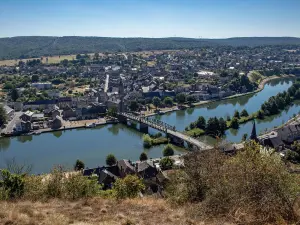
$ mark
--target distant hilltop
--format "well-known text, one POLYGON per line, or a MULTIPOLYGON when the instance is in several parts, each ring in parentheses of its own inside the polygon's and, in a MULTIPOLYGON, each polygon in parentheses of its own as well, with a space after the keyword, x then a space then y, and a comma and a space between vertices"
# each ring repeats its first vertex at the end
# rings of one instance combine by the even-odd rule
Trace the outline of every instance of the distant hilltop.
POLYGON ((204 39, 182 38, 120 38, 98 37, 89 37, 67 36, 63 37, 45 36, 25 36, 21 37, 0 38, 0 59, 17 59, 56 55, 63 55, 83 53, 104 52, 119 52, 132 51, 155 50, 164 50, 187 49, 217 46, 246 46, 251 47, 267 45, 300 45, 300 38, 290 37, 242 37, 223 39, 204 39))

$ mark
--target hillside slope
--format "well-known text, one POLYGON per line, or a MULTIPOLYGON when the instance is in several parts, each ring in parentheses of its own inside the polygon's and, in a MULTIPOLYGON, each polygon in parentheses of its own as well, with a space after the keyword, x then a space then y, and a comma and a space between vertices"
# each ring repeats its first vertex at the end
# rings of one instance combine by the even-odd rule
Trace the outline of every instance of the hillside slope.
POLYGON ((109 51, 113 52, 120 51, 130 51, 153 50, 185 49, 192 48, 198 48, 206 46, 215 46, 219 45, 228 46, 248 46, 250 47, 264 45, 300 45, 300 38, 286 37, 247 37, 223 39, 203 39, 181 38, 120 38, 98 37, 78 37, 74 36, 58 37, 36 36, 29 36, 27 37, 0 38, 0 59, 27 58, 54 55, 59 55, 83 53, 88 53, 100 51, 109 51))

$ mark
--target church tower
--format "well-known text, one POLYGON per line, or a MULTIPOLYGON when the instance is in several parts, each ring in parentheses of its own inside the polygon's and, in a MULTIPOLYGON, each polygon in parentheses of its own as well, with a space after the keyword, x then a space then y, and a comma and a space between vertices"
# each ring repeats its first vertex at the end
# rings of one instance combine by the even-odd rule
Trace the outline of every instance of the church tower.
POLYGON ((124 94, 125 96, 123 82, 121 76, 120 78, 119 85, 118 89, 119 87, 119 92, 118 92, 120 100, 119 111, 120 112, 124 112, 125 109, 124 104, 124 94))
POLYGON ((253 120, 253 125, 250 137, 250 140, 254 140, 257 141, 256 127, 255 120, 253 120))

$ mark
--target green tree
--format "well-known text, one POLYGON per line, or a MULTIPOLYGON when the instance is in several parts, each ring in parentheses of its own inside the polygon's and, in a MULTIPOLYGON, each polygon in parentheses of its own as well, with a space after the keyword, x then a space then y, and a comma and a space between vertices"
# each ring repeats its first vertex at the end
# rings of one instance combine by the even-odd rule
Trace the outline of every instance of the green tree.
POLYGON ((174 154, 174 149, 172 145, 168 144, 164 147, 163 152, 163 156, 173 156, 174 154))
POLYGON ((248 117, 249 115, 247 111, 248 110, 243 109, 241 112, 240 116, 243 117, 248 117))
POLYGON ((131 101, 130 101, 129 105, 129 109, 132 111, 137 111, 139 107, 138 102, 135 100, 131 101))
POLYGON ((176 99, 179 105, 180 104, 184 104, 186 100, 186 95, 184 93, 180 93, 176 95, 176 99))
POLYGON ((220 133, 223 134, 224 134, 227 128, 227 126, 226 121, 222 118, 220 118, 219 121, 220 133))
POLYGON ((201 129, 205 129, 206 127, 206 121, 204 117, 203 116, 199 116, 196 122, 196 126, 201 129))
POLYGON ((144 152, 142 152, 139 158, 141 162, 142 161, 146 161, 148 158, 147 154, 144 152))
POLYGON ((217 117, 212 117, 208 119, 207 124, 206 130, 207 134, 215 136, 215 135, 219 135, 220 131, 219 120, 218 121, 217 117))
POLYGON ((114 117, 117 115, 117 110, 118 112, 117 107, 113 106, 114 107, 109 108, 107 113, 109 116, 114 117))
POLYGON ((145 148, 150 148, 152 146, 153 142, 153 141, 149 134, 144 134, 143 137, 143 144, 145 148))
POLYGON ((248 136, 248 134, 246 132, 244 135, 243 133, 242 140, 242 141, 246 141, 248 136))
POLYGON ((260 109, 257 113, 257 118, 259 119, 263 119, 264 117, 264 112, 261 110, 260 109))
POLYGON ((234 117, 239 119, 240 117, 239 111, 235 110, 234 115, 234 117))
POLYGON ((8 118, 7 117, 6 111, 5 110, 3 106, 3 105, 0 104, 0 126, 1 126, 6 123, 8 118))
POLYGON ((172 169, 174 162, 171 158, 167 157, 166 157, 162 159, 161 159, 159 163, 161 169, 164 170, 172 169))
POLYGON ((74 169, 75 171, 79 171, 85 168, 85 164, 82 162, 84 161, 82 161, 78 159, 77 158, 75 165, 74 164, 74 169))
POLYGON ((235 116, 231 121, 231 128, 236 129, 240 128, 239 127, 239 123, 237 118, 235 116))
POLYGON ((112 154, 108 154, 110 155, 107 155, 106 159, 106 163, 108 166, 112 166, 116 164, 117 161, 115 156, 112 154))
POLYGON ((157 97, 154 97, 152 100, 153 105, 157 108, 161 105, 161 99, 157 97))
POLYGON ((35 74, 33 76, 32 74, 31 81, 34 82, 38 82, 39 80, 39 76, 35 74))
POLYGON ((170 97, 166 97, 164 100, 164 104, 168 106, 172 106, 173 104, 173 99, 170 97))
POLYGON ((94 60, 97 61, 99 60, 99 53, 95 53, 94 56, 94 60))
POLYGON ((145 185, 143 183, 142 179, 139 178, 135 175, 127 175, 125 178, 121 179, 117 179, 113 186, 113 190, 114 196, 118 199, 133 198, 137 197, 139 193, 145 189, 145 185))
POLYGON ((12 89, 10 95, 11 93, 11 98, 14 102, 15 101, 19 98, 19 95, 17 89, 13 88, 15 89, 12 89))
POLYGON ((9 199, 21 197, 24 193, 24 180, 25 174, 14 174, 10 173, 7 169, 2 169, 4 170, 0 170, 0 193, 2 188, 3 192, 4 191, 7 196, 3 196, 8 198, 10 198, 9 199))
POLYGON ((193 102, 196 102, 196 98, 194 96, 190 95, 187 96, 187 101, 190 106, 193 102))

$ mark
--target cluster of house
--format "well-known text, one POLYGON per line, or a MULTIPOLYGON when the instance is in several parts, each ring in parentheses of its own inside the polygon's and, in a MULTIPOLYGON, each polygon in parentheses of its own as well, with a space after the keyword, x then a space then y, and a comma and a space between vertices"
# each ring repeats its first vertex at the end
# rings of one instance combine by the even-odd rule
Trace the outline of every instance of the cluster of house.
POLYGON ((272 148, 284 154, 285 151, 293 149, 292 148, 292 144, 296 141, 300 140, 300 123, 293 123, 295 124, 290 124, 277 129, 275 129, 269 133, 258 137, 258 140, 261 145, 272 148))
MULTIPOLYGON (((169 170, 162 171, 159 166, 159 160, 153 161, 149 160, 145 161, 139 161, 134 163, 129 160, 124 159, 117 161, 116 165, 110 166, 104 166, 91 169, 87 169, 83 170, 83 176, 98 176, 98 183, 102 185, 104 190, 112 188, 114 182, 119 178, 123 178, 128 175, 136 175, 143 180, 146 187, 146 193, 151 194, 156 193, 161 194, 163 185, 164 185, 168 178, 168 173, 171 171, 169 170)), ((182 161, 178 160, 176 166, 183 166, 182 161)))

